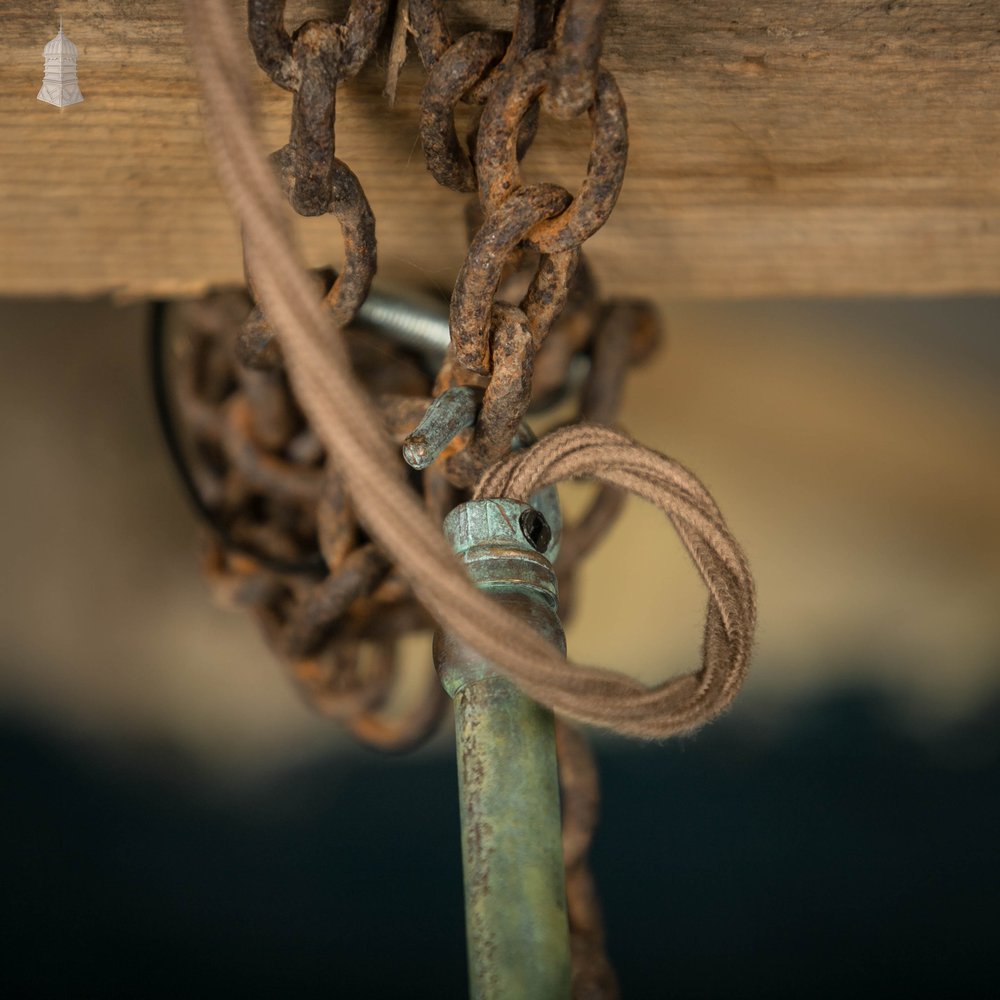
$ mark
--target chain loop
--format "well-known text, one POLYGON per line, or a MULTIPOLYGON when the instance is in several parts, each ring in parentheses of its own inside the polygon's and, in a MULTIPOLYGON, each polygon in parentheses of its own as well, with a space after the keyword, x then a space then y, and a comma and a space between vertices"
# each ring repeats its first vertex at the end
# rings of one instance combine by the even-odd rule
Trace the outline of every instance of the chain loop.
POLYGON ((553 45, 549 84, 541 96, 542 107, 548 114, 561 119, 570 119, 582 114, 593 103, 598 85, 599 62, 601 58, 608 0, 566 0, 559 14, 553 45))
MULTIPOLYGON (((527 237, 527 242, 538 250, 551 253, 579 246, 604 224, 614 207, 622 186, 628 151, 627 119, 623 98, 612 75, 603 69, 598 72, 596 91, 591 114, 593 134, 587 174, 571 205, 556 218, 541 222, 527 237)), ((476 146, 476 166, 481 198, 487 216, 520 187, 516 138, 520 122, 549 85, 553 60, 549 52, 535 52, 524 59, 497 83, 482 115, 476 146)))
POLYGON ((333 89, 339 81, 354 77, 371 56, 385 20, 389 5, 388 0, 352 0, 345 21, 340 24, 325 19, 314 19, 305 22, 290 36, 285 26, 285 10, 288 0, 248 0, 248 35, 258 64, 274 83, 294 92, 302 85, 302 62, 319 58, 327 74, 329 87, 333 89))
POLYGON ((459 100, 487 77, 492 69, 500 63, 510 44, 510 34, 494 31, 468 32, 444 51, 431 68, 421 98, 420 137, 428 167, 439 184, 456 191, 470 193, 477 190, 475 168, 467 151, 463 149, 457 135, 454 122, 454 109, 459 100))
POLYGON ((557 185, 539 184, 517 190, 486 219, 470 245, 468 253, 456 280, 450 311, 452 346, 456 360, 467 369, 485 375, 490 374, 488 334, 495 296, 504 270, 517 246, 537 223, 564 210, 570 201, 570 194, 557 185))
POLYGON ((458 486, 471 488, 485 469, 508 451, 527 412, 531 397, 534 358, 536 350, 528 319, 522 309, 499 302, 494 304, 490 321, 490 364, 492 375, 486 388, 471 440, 467 447, 446 460, 446 470, 450 480, 458 486))

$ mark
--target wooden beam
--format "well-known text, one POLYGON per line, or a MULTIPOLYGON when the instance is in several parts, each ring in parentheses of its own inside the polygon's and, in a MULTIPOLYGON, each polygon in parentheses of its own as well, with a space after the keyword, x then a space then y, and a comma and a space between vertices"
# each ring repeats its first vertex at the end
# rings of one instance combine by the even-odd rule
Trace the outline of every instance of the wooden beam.
MULTIPOLYGON (((1000 290, 1000 19, 995 0, 892 0, 885 2, 774 0, 620 0, 612 4, 605 58, 628 100, 632 146, 625 189, 610 223, 589 244, 596 272, 614 292, 670 297, 951 293, 1000 290)), ((125 4, 111 0, 68 0, 60 5, 67 32, 78 47, 82 104, 60 110, 35 100, 42 76, 42 46, 56 31, 54 4, 6 0, 0 78, 0 295, 185 295, 241 280, 239 238, 207 156, 178 0, 125 4)), ((417 139, 416 101, 424 74, 411 54, 393 110, 381 96, 385 59, 343 87, 338 104, 338 152, 358 172, 378 217, 380 273, 397 281, 449 289, 463 252, 462 198, 438 187, 425 170, 417 139)), ((528 164, 530 176, 577 185, 586 164, 587 128, 545 122, 528 164)), ((273 149, 285 141, 290 97, 258 74, 264 145, 273 149)), ((300 224, 310 261, 337 265, 340 252, 336 223, 326 218, 300 224)), ((511 14, 484 0, 456 2, 455 23, 498 24, 511 14)), ((290 4, 290 16, 318 10, 324 4, 290 4)), ((245 4, 233 0, 242 22, 245 4)))

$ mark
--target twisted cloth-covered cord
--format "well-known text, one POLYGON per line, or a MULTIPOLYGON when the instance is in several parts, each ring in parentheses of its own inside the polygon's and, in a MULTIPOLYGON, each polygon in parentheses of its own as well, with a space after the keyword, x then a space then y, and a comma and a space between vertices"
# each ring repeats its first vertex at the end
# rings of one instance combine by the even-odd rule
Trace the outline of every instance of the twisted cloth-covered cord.
POLYGON ((614 713, 614 728, 630 732, 632 724, 652 713, 661 726, 674 726, 676 731, 691 728, 707 712, 713 714, 730 703, 742 681, 748 664, 756 621, 755 589, 747 559, 725 523, 714 500, 696 476, 679 463, 633 441, 619 430, 597 425, 581 424, 556 430, 525 451, 512 453, 483 474, 474 493, 475 500, 500 496, 524 502, 542 488, 569 479, 592 479, 634 494, 657 506, 668 517, 709 591, 702 664, 699 672, 676 678, 638 694, 621 689, 612 698, 597 678, 579 677, 569 698, 571 706, 590 697, 604 699, 609 718, 614 713))
POLYGON ((702 670, 653 688, 611 671, 568 663, 542 637, 475 588, 405 479, 397 456, 368 397, 353 376, 341 333, 332 328, 321 304, 321 290, 308 273, 292 239, 283 198, 254 132, 245 46, 224 0, 185 0, 191 40, 202 85, 212 144, 223 188, 242 223, 248 264, 266 315, 278 331, 297 398, 336 466, 342 471, 363 525, 393 558, 433 617, 498 666, 533 699, 579 721, 638 737, 659 738, 694 729, 726 707, 744 675, 754 623, 753 587, 743 556, 702 485, 676 463, 610 432, 587 427, 563 432, 485 474, 479 496, 522 489, 528 479, 590 476, 634 492, 660 506, 675 525, 711 593, 702 670))

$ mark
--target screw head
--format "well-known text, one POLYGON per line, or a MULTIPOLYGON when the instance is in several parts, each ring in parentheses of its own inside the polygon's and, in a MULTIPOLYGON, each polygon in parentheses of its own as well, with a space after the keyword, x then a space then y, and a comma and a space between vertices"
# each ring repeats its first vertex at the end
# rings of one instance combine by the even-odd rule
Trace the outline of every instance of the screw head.
POLYGON ((519 526, 524 537, 535 550, 543 554, 548 548, 552 539, 552 535, 550 527, 544 516, 537 509, 529 508, 522 512, 519 519, 519 526))

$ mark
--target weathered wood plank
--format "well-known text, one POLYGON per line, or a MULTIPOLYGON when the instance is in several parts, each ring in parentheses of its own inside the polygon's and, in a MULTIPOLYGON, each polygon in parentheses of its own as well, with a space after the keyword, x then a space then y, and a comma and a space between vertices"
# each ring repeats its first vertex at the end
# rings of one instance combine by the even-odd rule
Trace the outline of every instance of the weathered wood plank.
MULTIPOLYGON (((625 190, 609 225, 590 244, 597 271, 615 291, 678 297, 786 294, 931 293, 1000 290, 1000 15, 995 0, 926 0, 919 2, 677 0, 618 0, 612 10, 606 56, 629 102, 632 148, 625 190)), ((0 72, 0 295, 186 294, 241 279, 238 233, 216 184, 202 136, 196 83, 188 60, 178 0, 129 3, 118 0, 6 0, 0 72), (41 49, 57 25, 57 6, 80 53, 79 75, 85 103, 60 111, 35 99, 42 75, 41 49)), ((416 101, 423 74, 412 57, 402 76, 398 105, 390 111, 381 95, 385 61, 344 87, 338 108, 338 150, 362 178, 379 220, 380 272, 397 280, 449 288, 462 254, 461 198, 439 188, 425 171, 416 138, 416 101)), ((546 123, 528 164, 530 176, 577 184, 586 162, 587 129, 546 123)), ((285 141, 289 98, 259 75, 264 140, 271 148, 285 141)), ((338 263, 340 239, 332 220, 310 220, 300 226, 311 261, 338 263)), ((485 0, 462 0, 455 14, 490 24, 510 17, 485 0)))

